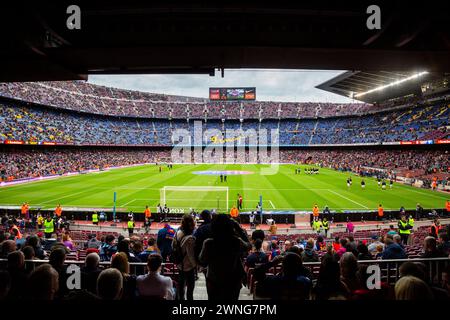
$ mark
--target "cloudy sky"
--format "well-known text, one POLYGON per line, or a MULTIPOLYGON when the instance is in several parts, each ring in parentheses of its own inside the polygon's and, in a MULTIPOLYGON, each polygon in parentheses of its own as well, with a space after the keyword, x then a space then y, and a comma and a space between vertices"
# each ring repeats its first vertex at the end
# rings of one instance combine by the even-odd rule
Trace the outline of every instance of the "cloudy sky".
POLYGON ((352 102, 352 100, 341 96, 316 89, 315 86, 343 72, 344 71, 302 70, 254 70, 236 69, 234 70, 225 70, 225 77, 221 79, 220 72, 216 72, 216 77, 211 77, 207 75, 121 75, 89 76, 89 82, 96 84, 118 88, 177 95, 200 97, 208 98, 208 87, 256 87, 257 100, 288 101, 315 102, 352 102))

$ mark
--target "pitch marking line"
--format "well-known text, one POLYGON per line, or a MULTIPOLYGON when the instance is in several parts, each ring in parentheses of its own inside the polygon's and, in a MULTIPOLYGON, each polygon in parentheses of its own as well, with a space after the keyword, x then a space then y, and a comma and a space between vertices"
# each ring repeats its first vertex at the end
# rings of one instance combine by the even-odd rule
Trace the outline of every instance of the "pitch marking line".
POLYGON ((275 207, 271 200, 268 200, 271 205, 274 210, 275 208, 275 207))
POLYGON ((368 209, 370 208, 358 202, 351 199, 340 194, 339 193, 334 191, 330 189, 328 189, 328 191, 333 193, 338 196, 360 206, 366 209, 368 209))
POLYGON ((62 199, 76 195, 86 192, 86 190, 83 190, 78 192, 67 194, 69 195, 61 196, 63 197, 54 198, 51 200, 45 201, 40 203, 40 204, 44 204, 48 203, 62 199))

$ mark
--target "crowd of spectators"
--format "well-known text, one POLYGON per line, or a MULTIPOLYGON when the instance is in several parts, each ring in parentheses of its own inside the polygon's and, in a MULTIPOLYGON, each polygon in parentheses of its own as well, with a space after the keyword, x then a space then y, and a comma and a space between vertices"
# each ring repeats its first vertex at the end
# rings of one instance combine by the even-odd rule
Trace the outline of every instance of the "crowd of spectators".
MULTIPOLYGON (((0 260, 0 287, 0 299, 68 300, 79 299, 129 300, 144 299, 192 300, 196 279, 199 273, 204 272, 209 300, 238 300, 242 286, 250 286, 255 298, 262 299, 316 300, 345 299, 450 300, 449 265, 444 263, 439 269, 429 270, 430 266, 421 262, 405 262, 397 269, 401 279, 396 283, 382 282, 380 290, 371 290, 368 285, 366 270, 369 262, 378 259, 406 259, 405 246, 394 230, 381 238, 374 238, 370 245, 365 239, 354 239, 353 235, 327 242, 321 237, 306 239, 300 238, 282 241, 266 235, 263 230, 256 229, 250 238, 237 222, 226 215, 213 215, 207 209, 201 213, 201 225, 197 226, 195 220, 189 215, 184 216, 180 227, 176 231, 167 223, 155 239, 133 234, 129 237, 108 235, 98 240, 94 234, 84 243, 80 244, 86 251, 85 263, 81 270, 81 288, 72 291, 66 284, 69 274, 65 261, 70 260, 72 240, 65 232, 52 234, 52 239, 44 239, 38 230, 22 230, 21 234, 9 231, 15 227, 14 219, 5 218, 0 233, 0 260), (164 262, 176 264, 179 273, 172 278, 164 275, 164 262), (171 242, 169 252, 163 255, 158 244, 166 241, 171 242), (309 262, 321 263, 319 272, 304 264, 309 262), (49 262, 37 265, 31 261, 38 258, 49 262), (146 267, 132 264, 136 262, 146 263, 146 267), (415 286, 418 291, 408 290, 408 286, 415 286), (246 278, 250 274, 253 280, 246 278), (99 264, 103 261, 109 265, 99 264)), ((420 258, 450 257, 449 228, 442 230, 437 239, 430 236, 425 237, 420 258)))
POLYGON ((111 167, 148 163, 155 163, 164 160, 166 156, 171 156, 165 152, 150 150, 132 150, 128 149, 114 150, 90 149, 51 149, 45 148, 40 150, 18 150, 12 151, 10 150, 0 153, 0 180, 11 180, 35 177, 55 175, 60 175, 71 172, 81 172, 87 170, 98 169, 102 170, 111 167))
MULTIPOLYGON (((7 180, 54 175, 59 175, 71 172, 80 172, 88 170, 138 164, 151 163, 172 162, 170 149, 155 150, 151 149, 140 149, 120 148, 115 150, 99 148, 81 148, 43 147, 34 149, 6 148, 0 153, 0 180, 7 180)), ((414 177, 419 177, 429 173, 438 174, 448 181, 450 172, 450 158, 448 152, 443 150, 405 149, 341 149, 328 148, 316 150, 292 149, 281 149, 277 160, 281 163, 308 164, 313 164, 341 171, 350 171, 365 176, 395 177, 400 174, 414 173, 414 177)), ((267 159, 259 153, 251 153, 247 150, 243 151, 235 150, 235 163, 265 163, 266 159, 272 160, 270 152, 267 159)), ((195 160, 191 152, 190 164, 195 160)))
POLYGON ((61 81, 59 82, 5 83, 0 84, 0 95, 6 97, 33 103, 71 110, 106 115, 141 117, 173 118, 184 119, 188 117, 207 117, 211 119, 236 119, 243 118, 247 119, 274 118, 305 118, 359 115, 372 111, 380 110, 379 106, 361 103, 354 103, 338 104, 334 103, 292 102, 255 101, 245 102, 215 102, 202 98, 177 96, 151 93, 112 88, 92 84, 82 81, 61 81))
MULTIPOLYGON (((201 124, 203 145, 212 143, 206 130, 214 130, 224 138, 235 138, 241 145, 250 144, 251 139, 267 137, 267 143, 272 143, 271 131, 279 129, 279 145, 286 146, 336 144, 355 144, 368 143, 375 144, 404 141, 412 141, 433 138, 445 139, 449 133, 446 128, 450 114, 450 106, 437 104, 433 106, 379 113, 364 116, 316 119, 288 120, 276 120, 276 116, 264 110, 264 120, 259 121, 246 118, 245 120, 209 120, 205 122, 203 118, 198 119, 201 124), (235 130, 233 137, 229 137, 228 130, 235 130), (241 135, 236 130, 242 130, 241 135)), ((31 143, 53 142, 63 144, 87 145, 92 144, 115 145, 160 145, 169 146, 179 142, 174 134, 176 129, 186 129, 193 142, 195 121, 177 120, 167 116, 163 119, 138 119, 84 114, 41 107, 20 105, 8 103, 0 103, 0 140, 16 140, 31 143)), ((223 114, 230 114, 227 109, 223 114)))

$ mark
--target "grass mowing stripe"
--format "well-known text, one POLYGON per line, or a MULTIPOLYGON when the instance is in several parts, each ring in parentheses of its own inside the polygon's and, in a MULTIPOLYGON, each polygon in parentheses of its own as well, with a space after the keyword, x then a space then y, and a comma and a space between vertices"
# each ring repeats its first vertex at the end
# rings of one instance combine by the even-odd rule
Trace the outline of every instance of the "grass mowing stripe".
POLYGON ((334 191, 330 189, 328 191, 333 193, 334 194, 335 194, 349 201, 362 207, 366 209, 370 209, 368 207, 349 198, 342 195, 337 192, 334 191))

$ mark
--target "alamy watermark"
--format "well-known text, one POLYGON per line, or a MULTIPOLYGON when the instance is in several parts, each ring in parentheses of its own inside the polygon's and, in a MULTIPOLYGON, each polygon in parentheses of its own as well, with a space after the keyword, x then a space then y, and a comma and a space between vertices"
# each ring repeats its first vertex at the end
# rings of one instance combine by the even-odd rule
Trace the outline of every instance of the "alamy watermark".
POLYGON ((171 161, 175 163, 196 164, 206 163, 219 164, 252 163, 267 164, 270 166, 261 168, 260 174, 265 175, 272 175, 278 172, 280 160, 279 157, 279 129, 252 129, 244 130, 240 128, 234 129, 230 128, 226 128, 224 132, 218 129, 214 128, 205 129, 202 121, 194 121, 193 130, 178 128, 173 130, 171 136, 173 147, 171 154, 171 161))

